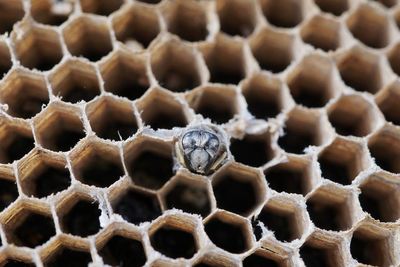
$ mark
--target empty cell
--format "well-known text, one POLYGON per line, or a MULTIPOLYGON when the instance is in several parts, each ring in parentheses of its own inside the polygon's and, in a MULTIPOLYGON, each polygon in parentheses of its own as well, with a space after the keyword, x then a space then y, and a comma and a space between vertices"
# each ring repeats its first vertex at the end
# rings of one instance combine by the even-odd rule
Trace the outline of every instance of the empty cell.
POLYGON ((100 229, 100 223, 99 221, 101 213, 97 203, 91 199, 83 199, 76 196, 71 198, 77 200, 68 207, 64 206, 59 210, 64 214, 61 214, 60 222, 63 232, 78 236, 85 237, 93 235, 97 233, 100 229))
POLYGON ((328 108, 328 118, 330 122, 335 129, 338 134, 346 136, 350 135, 355 136, 362 137, 372 132, 376 127, 379 120, 376 108, 369 102, 364 98, 360 96, 356 95, 347 95, 339 98, 333 105, 328 108))
POLYGON ((91 61, 97 61, 99 60, 111 52, 113 48, 111 40, 109 28, 105 20, 98 18, 87 16, 81 16, 68 24, 63 31, 64 40, 70 53, 74 56, 80 57, 81 56, 86 58, 91 61))
POLYGON ((108 265, 113 266, 125 266, 138 267, 143 266, 146 262, 147 258, 141 241, 129 238, 119 235, 115 235, 108 240, 104 246, 100 249, 98 249, 99 255, 103 258, 103 262, 108 265))
POLYGON ((100 94, 99 82, 96 74, 96 70, 94 66, 78 60, 69 60, 61 66, 56 69, 51 75, 49 79, 53 94, 60 97, 64 102, 76 103, 82 101, 88 102, 100 94))
POLYGON ((34 20, 37 22, 44 24, 58 26, 64 23, 69 17, 73 10, 73 4, 65 2, 60 3, 54 2, 50 0, 30 0, 30 13, 34 20))
POLYGON ((261 69, 269 71, 273 73, 278 73, 283 71, 291 64, 295 57, 295 40, 294 35, 268 28, 264 28, 264 29, 255 34, 250 40, 250 46, 253 54, 261 69))
POLYGON ((304 17, 305 8, 304 7, 304 0, 282 0, 278 1, 272 0, 260 0, 262 11, 269 23, 277 27, 290 28, 294 27, 301 23, 304 17))
POLYGON ((325 51, 334 51, 340 46, 342 42, 342 38, 341 33, 342 29, 340 23, 335 20, 321 15, 317 15, 310 20, 301 28, 300 35, 304 42, 310 44, 316 48, 321 49, 325 51))
POLYGON ((318 155, 318 161, 320 165, 322 177, 324 178, 340 184, 347 185, 351 184, 353 180, 357 177, 359 173, 368 167, 367 156, 367 152, 362 145, 346 139, 337 138, 318 155))
POLYGON ((103 97, 88 105, 86 109, 86 113, 88 116, 91 127, 98 137, 115 141, 125 140, 133 135, 137 132, 138 128, 132 105, 129 101, 117 100, 111 97, 103 97))
POLYGON ((240 36, 245 37, 249 36, 254 30, 256 26, 257 22, 256 7, 254 3, 250 1, 238 0, 231 1, 227 0, 218 0, 217 3, 217 13, 219 18, 220 26, 220 30, 225 33, 229 35, 235 36, 236 35, 240 36))
POLYGON ((17 259, 7 259, 2 263, 4 267, 33 267, 36 265, 31 262, 24 261, 17 259))
POLYGON ((289 113, 286 121, 283 135, 279 137, 278 142, 279 146, 287 152, 292 153, 299 154, 303 154, 305 149, 310 146, 318 146, 322 144, 324 140, 323 131, 324 133, 324 126, 318 114, 310 110, 296 108, 289 113))
POLYGON ((338 67, 341 77, 347 86, 351 87, 357 91, 364 92, 369 92, 373 94, 379 91, 383 85, 384 81, 383 79, 382 70, 381 59, 377 55, 370 52, 360 47, 356 47, 350 50, 349 50, 339 57, 336 63, 338 67))
POLYGON ((35 147, 34 140, 31 128, 28 124, 22 124, 15 121, 2 118, 0 120, 0 163, 6 164, 11 163, 22 158, 27 154, 35 147))
POLYGON ((34 116, 41 111, 44 106, 49 103, 49 97, 47 87, 43 76, 41 75, 26 71, 20 70, 14 70, 4 81, 4 82, 0 87, 0 102, 8 105, 7 113, 14 117, 28 119, 34 116))
POLYGON ((397 104, 400 103, 400 82, 397 80, 381 91, 376 97, 375 101, 383 114, 386 120, 396 125, 400 125, 400 106, 397 104))
POLYGON ((45 267, 66 267, 70 266, 81 267, 86 267, 92 260, 91 256, 89 251, 61 246, 57 248, 57 249, 44 264, 45 267))
POLYGON ((13 244, 17 246, 23 246, 33 248, 42 245, 55 235, 55 228, 53 220, 50 214, 50 212, 46 213, 40 212, 23 207, 16 213, 15 213, 9 218, 4 226, 8 241, 13 244))
POLYGON ((339 249, 338 244, 333 243, 329 243, 325 241, 317 240, 310 239, 301 246, 300 251, 300 255, 305 265, 311 267, 325 266, 328 267, 344 266, 344 264, 341 255, 340 257, 341 252, 339 249))
POLYGON ((382 129, 371 137, 368 143, 368 147, 372 157, 374 158, 376 164, 383 169, 390 172, 396 173, 400 173, 400 144, 399 131, 393 126, 389 126, 382 129))
POLYGON ((118 50, 109 58, 100 65, 100 69, 104 82, 104 86, 105 90, 114 94, 115 95, 128 98, 128 99, 133 100, 140 98, 148 89, 150 85, 145 63, 144 58, 127 52, 126 50, 118 50))
POLYGON ((335 83, 333 75, 334 65, 330 59, 326 57, 315 54, 313 55, 307 56, 292 70, 287 79, 287 83, 289 87, 290 92, 296 103, 311 108, 320 108, 326 105, 329 100, 335 96, 337 90, 338 84, 335 83))
POLYGON ((134 50, 140 49, 147 48, 150 44, 158 35, 160 31, 160 25, 156 10, 154 8, 140 5, 127 5, 127 7, 121 10, 121 12, 116 13, 112 20, 112 24, 117 40, 123 43, 134 50))
POLYGON ((80 5, 83 12, 90 13, 107 16, 117 10, 123 5, 124 1, 125 0, 115 0, 111 1, 107 0, 80 0, 80 5))
POLYGON ((266 255, 262 255, 266 253, 262 253, 256 252, 248 256, 242 261, 243 267, 256 267, 263 266, 274 267, 278 267, 285 266, 277 260, 272 258, 272 257, 266 255))
POLYGON ((63 57, 63 53, 61 47, 60 38, 57 32, 51 29, 40 26, 34 26, 29 29, 21 36, 16 34, 12 36, 14 43, 15 50, 17 58, 22 65, 30 69, 36 69, 42 71, 47 71, 51 69, 60 62, 63 57))
POLYGON ((382 222, 393 222, 397 221, 400 217, 400 197, 398 193, 400 189, 400 185, 395 183, 376 174, 371 176, 360 186, 361 192, 359 196, 359 200, 362 208, 365 212, 369 213, 372 217, 382 222))
POLYGON ((16 182, 14 179, 13 175, 5 173, 0 174, 0 211, 2 211, 6 208, 17 199, 19 195, 16 182))
POLYGON ((208 29, 207 25, 208 21, 206 10, 202 4, 203 3, 192 1, 178 1, 169 3, 169 5, 165 7, 163 14, 166 21, 168 31, 178 36, 182 39, 191 42, 196 42, 200 41, 205 40, 208 34, 208 29))
POLYGON ((37 150, 27 158, 18 163, 18 168, 20 183, 23 191, 26 195, 41 198, 46 197, 52 194, 56 194, 68 188, 71 183, 70 173, 68 169, 66 160, 63 156, 57 155, 39 150, 37 150))
POLYGON ((11 57, 10 50, 6 42, 0 41, 0 81, 4 75, 11 69, 13 64, 11 60, 11 57))
POLYGON ((157 251, 170 258, 176 259, 180 258, 191 259, 198 249, 195 238, 192 233, 185 230, 178 229, 178 228, 167 225, 163 225, 153 233, 151 234, 150 239, 151 244, 153 248, 157 251))
POLYGON ((155 190, 160 189, 173 175, 173 168, 172 149, 170 145, 156 140, 144 138, 140 138, 133 142, 128 144, 124 149, 124 153, 125 165, 132 180, 136 185, 155 190))
POLYGON ((252 169, 240 167, 236 165, 231 165, 222 170, 215 175, 212 180, 212 185, 218 208, 224 209, 244 216, 248 216, 252 212, 260 205, 264 198, 265 192, 264 184, 263 184, 259 173, 252 169))
POLYGON ((25 14, 22 0, 8 1, 10 0, 1 0, 0 3, 0 34, 10 33, 13 29, 14 24, 15 24, 23 18, 25 14))
POLYGON ((250 79, 245 82, 242 87, 242 92, 246 100, 248 109, 253 116, 258 119, 262 119, 266 120, 270 118, 273 118, 280 114, 286 103, 285 102, 283 91, 283 86, 282 82, 278 79, 268 76, 260 75, 256 75, 250 79))
POLYGON ((85 135, 83 124, 81 120, 81 112, 73 107, 59 103, 51 105, 38 116, 34 119, 34 126, 36 131, 37 139, 42 146, 53 151, 68 151, 74 147, 85 135))
POLYGON ((349 0, 314 0, 314 3, 319 7, 321 11, 325 12, 330 13, 336 16, 340 16, 341 15, 349 9, 349 0))
POLYGON ((160 86, 169 90, 176 92, 183 92, 197 87, 201 82, 201 76, 199 64, 199 59, 194 50, 188 46, 173 39, 171 41, 161 44, 155 52, 151 56, 151 68, 160 86))
POLYGON ((357 9, 350 14, 346 21, 347 26, 354 37, 367 46, 378 49, 386 47, 388 44, 390 39, 389 28, 389 19, 387 15, 384 11, 374 7, 368 4, 361 4, 357 9))
POLYGON ((310 192, 313 186, 313 175, 310 163, 307 159, 303 159, 296 157, 289 157, 287 162, 283 162, 268 168, 264 172, 265 178, 271 188, 279 192, 283 192, 299 194, 305 195, 310 192))
POLYGON ((352 199, 350 194, 345 191, 339 191, 333 192, 334 188, 324 188, 322 187, 315 191, 311 197, 307 201, 307 210, 310 216, 310 218, 316 227, 326 230, 337 231, 344 231, 350 229, 353 224, 353 217, 354 215, 352 199))
POLYGON ((204 118, 208 118, 214 123, 218 124, 222 124, 226 123, 234 117, 238 113, 239 105, 237 99, 238 96, 233 88, 230 87, 228 88, 221 86, 216 86, 208 87, 210 86, 200 88, 192 92, 188 97, 188 102, 190 107, 193 108, 196 113, 201 114, 204 118))
POLYGON ((271 139, 269 133, 267 133, 254 135, 250 134, 246 135, 241 139, 231 139, 230 150, 234 157, 236 162, 240 162, 240 163, 254 167, 259 167, 265 164, 271 160, 274 156, 274 152, 271 146, 271 139))
POLYGON ((382 231, 374 232, 368 229, 367 230, 368 226, 361 226, 354 232, 351 241, 350 246, 350 250, 352 257, 360 263, 370 265, 386 267, 394 265, 393 255, 394 255, 391 248, 391 244, 387 233, 382 231))
POLYGON ((214 44, 208 44, 202 48, 202 52, 207 66, 210 73, 210 83, 234 84, 238 84, 241 80, 245 78, 246 74, 246 65, 242 42, 235 39, 226 38, 222 36, 219 36, 214 44))
POLYGON ((206 234, 213 244, 222 249, 227 251, 231 253, 242 253, 250 249, 250 245, 248 239, 250 234, 243 220, 236 217, 224 217, 224 214, 218 213, 210 218, 204 225, 206 234))
POLYGON ((182 104, 173 96, 169 94, 158 89, 154 89, 152 93, 148 95, 140 101, 137 105, 139 112, 143 122, 146 126, 150 126, 153 130, 165 129, 169 130, 175 127, 185 127, 187 124, 187 119, 184 112, 182 104))
POLYGON ((132 189, 127 191, 113 201, 112 200, 112 205, 114 212, 120 215, 127 221, 133 224, 139 224, 143 222, 147 222, 151 221, 155 219, 161 215, 161 208, 157 196, 150 193, 132 189))

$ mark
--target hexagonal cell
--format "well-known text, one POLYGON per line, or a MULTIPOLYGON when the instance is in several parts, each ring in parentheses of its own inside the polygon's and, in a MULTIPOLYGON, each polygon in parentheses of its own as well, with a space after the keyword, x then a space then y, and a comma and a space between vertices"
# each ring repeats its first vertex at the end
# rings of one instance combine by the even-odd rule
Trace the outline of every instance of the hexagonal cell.
POLYGON ((168 31, 178 36, 182 39, 191 42, 196 42, 200 41, 205 40, 208 34, 208 26, 207 28, 208 19, 205 7, 200 2, 190 1, 178 1, 169 3, 165 8, 162 13, 166 21, 168 31))
POLYGON ((387 267, 389 266, 393 266, 395 260, 394 259, 393 243, 392 238, 389 231, 384 230, 372 225, 362 225, 353 232, 353 234, 350 245, 350 250, 352 257, 360 263, 368 265, 381 266, 387 267))
POLYGON ((369 166, 367 151, 361 144, 345 139, 338 137, 318 155, 318 160, 323 178, 324 178, 340 184, 347 185, 351 184, 358 174, 369 166))
POLYGON ((144 58, 133 54, 125 50, 119 49, 109 58, 100 65, 100 69, 104 82, 104 86, 105 90, 118 96, 125 97, 131 100, 134 100, 141 97, 146 92, 150 86, 149 78, 148 77, 144 58))
POLYGON ((325 129, 325 124, 321 120, 320 114, 316 111, 299 108, 294 108, 288 115, 285 125, 284 131, 284 135, 280 136, 278 140, 279 146, 287 152, 292 153, 298 154, 302 154, 307 147, 312 146, 318 146, 322 144, 325 140, 327 136, 325 129))
POLYGON ((354 95, 346 95, 337 100, 333 105, 328 108, 328 117, 330 122, 335 129, 338 134, 343 135, 351 135, 361 137, 367 135, 376 129, 379 119, 376 108, 362 96, 354 95))
POLYGON ((38 116, 34 119, 34 125, 38 142, 45 148, 55 151, 68 151, 77 144, 78 141, 82 139, 85 135, 83 124, 81 120, 81 115, 79 110, 74 107, 59 103, 57 104, 51 104, 38 116))
POLYGON ((340 249, 341 244, 336 240, 332 239, 328 239, 325 237, 314 234, 300 247, 300 255, 303 261, 306 266, 323 266, 330 267, 345 266, 342 254, 341 247, 340 249))
POLYGON ((208 184, 203 180, 198 179, 198 177, 196 177, 179 175, 174 178, 173 182, 167 185, 163 191, 161 197, 165 203, 166 208, 170 209, 174 208, 183 210, 185 212, 193 214, 198 214, 205 218, 211 211, 210 193, 208 184))
POLYGON ((187 97, 189 105, 197 114, 201 114, 204 118, 208 118, 214 123, 218 124, 222 124, 226 123, 234 117, 238 113, 239 109, 238 96, 235 89, 232 87, 219 86, 217 85, 215 86, 211 86, 203 87, 191 92, 187 97))
POLYGON ((375 163, 384 170, 395 173, 400 173, 400 137, 399 130, 393 126, 389 126, 382 129, 378 132, 369 138, 368 147, 372 157, 375 159, 375 163))
POLYGON ((303 20, 305 11, 304 4, 303 0, 299 1, 295 0, 283 0, 279 1, 269 0, 260 0, 261 7, 264 15, 268 21, 270 23, 275 26, 279 27, 290 28, 297 26, 303 20))
POLYGON ((237 84, 246 77, 246 64, 244 52, 242 42, 235 39, 227 38, 219 35, 214 43, 207 44, 202 47, 202 52, 207 66, 210 73, 210 77, 209 81, 212 83, 237 84))
POLYGON ((295 55, 295 39, 294 35, 283 32, 278 31, 274 29, 269 28, 265 28, 253 36, 250 40, 250 46, 253 54, 259 65, 261 69, 269 71, 273 73, 278 73, 284 71, 291 63, 294 59, 295 55))
POLYGON ((12 68, 13 64, 11 60, 11 57, 10 50, 6 42, 2 40, 0 40, 0 81, 4 75, 12 68))
POLYGON ((390 37, 389 30, 389 18, 384 11, 374 7, 368 4, 361 4, 355 11, 350 14, 346 21, 347 26, 354 37, 366 45, 373 48, 383 48, 387 46, 389 42, 390 37))
POLYGON ((257 22, 256 7, 254 2, 239 0, 230 1, 226 0, 217 1, 217 13, 219 18, 220 24, 220 30, 225 33, 233 36, 237 35, 245 37, 249 36, 254 30, 256 26, 257 22), (232 17, 236 18, 232 21, 232 17))
POLYGON ((127 221, 133 224, 139 224, 143 222, 147 222, 151 221, 155 219, 162 214, 161 207, 156 195, 154 194, 136 189, 130 189, 123 193, 119 192, 111 195, 112 199, 111 201, 114 212, 120 215, 127 221))
POLYGON ((90 13, 107 16, 109 15, 120 8, 124 2, 124 0, 116 0, 112 1, 104 0, 80 0, 80 5, 83 12, 90 13))
POLYGON ((254 76, 248 80, 245 81, 242 87, 242 92, 246 100, 248 109, 253 116, 258 119, 262 119, 266 120, 270 118, 276 117, 283 109, 288 104, 283 92, 283 83, 279 79, 261 74, 254 76))
POLYGON ((284 262, 284 260, 280 259, 276 256, 276 253, 270 252, 270 251, 266 249, 260 248, 242 260, 243 267, 257 267, 261 266, 278 267, 283 267, 287 265, 284 262))
POLYGON ((165 143, 156 139, 151 139, 140 135, 136 140, 126 145, 124 149, 124 155, 125 165, 132 180, 136 185, 155 190, 160 189, 173 175, 173 169, 172 148, 169 143, 165 143))
POLYGON ((0 34, 4 34, 12 31, 14 24, 15 24, 23 18, 25 14, 23 5, 23 1, 19 0, 13 1, 3 0, 1 1, 0 2, 0 34))
POLYGON ((137 104, 137 107, 143 122, 145 126, 150 126, 153 130, 166 129, 171 129, 175 127, 185 127, 188 122, 182 104, 173 95, 166 92, 161 89, 153 89, 150 94, 146 95, 146 97, 141 99, 137 104))
POLYGON ((44 261, 44 266, 49 267, 67 267, 69 266, 84 267, 88 266, 91 261, 92 263, 92 258, 89 250, 81 247, 71 247, 63 244, 56 247, 55 251, 44 261))
POLYGON ((207 235, 213 244, 222 249, 231 253, 239 254, 244 252, 251 248, 251 243, 249 230, 245 220, 239 216, 230 215, 229 213, 218 212, 206 221, 204 227, 207 235))
POLYGON ((289 156, 286 162, 283 162, 276 165, 270 167, 264 171, 265 178, 271 188, 278 192, 283 192, 306 195, 310 192, 316 182, 315 179, 311 164, 308 159, 300 157, 293 156, 289 156))
POLYGON ((59 3, 53 2, 50 0, 31 0, 30 4, 30 13, 34 20, 39 23, 57 26, 65 22, 73 11, 73 5, 67 2, 59 3))
POLYGON ((323 186, 314 191, 311 196, 307 200, 307 210, 314 225, 319 228, 322 229, 334 231, 342 231, 350 229, 354 222, 354 199, 350 192, 333 186, 323 186))
POLYGON ((400 81, 397 80, 384 89, 377 95, 375 100, 379 108, 387 121, 391 122, 396 125, 400 125, 400 106, 397 104, 400 103, 400 81))
POLYGON ((29 155, 30 156, 18 163, 18 168, 20 184, 24 193, 28 196, 33 196, 38 198, 42 198, 62 191, 68 188, 71 183, 70 173, 67 167, 67 162, 64 156, 40 150, 35 150, 35 152, 29 155))
POLYGON ((0 88, 0 102, 8 105, 7 113, 15 117, 26 119, 31 118, 41 111, 43 106, 49 102, 49 97, 47 87, 43 76, 38 74, 22 70, 15 70, 6 78, 0 88))
POLYGON ((2 169, 0 172, 0 212, 4 210, 6 208, 17 199, 19 195, 17 186, 14 175, 12 173, 11 169, 2 169))
POLYGON ((304 228, 304 216, 301 207, 294 202, 288 199, 282 199, 277 198, 273 199, 270 199, 261 211, 257 216, 257 220, 263 223, 266 228, 273 232, 276 239, 282 242, 290 242, 297 239, 300 239, 303 234, 304 228))
POLYGON ((333 73, 334 69, 334 65, 331 59, 318 54, 315 54, 304 57, 302 61, 292 70, 287 79, 287 83, 289 87, 291 95, 294 97, 295 102, 306 107, 315 108, 319 108, 325 106, 329 100, 337 94, 339 85, 335 82, 333 73))
POLYGON ((249 134, 245 135, 242 139, 238 139, 232 138, 230 146, 230 150, 234 157, 236 162, 240 162, 240 163, 254 167, 259 167, 265 164, 271 160, 275 155, 275 154, 271 146, 271 138, 270 133, 266 132, 261 134, 249 134))
POLYGON ((39 208, 33 208, 28 206, 24 206, 25 203, 23 203, 21 208, 16 213, 12 214, 6 221, 4 228, 7 236, 7 240, 11 243, 17 246, 24 246, 32 248, 43 244, 56 234, 53 220, 49 210, 43 207, 39 208))
POLYGON ((145 251, 142 242, 128 232, 128 233, 121 234, 117 233, 112 236, 103 244, 97 249, 99 254, 102 258, 104 263, 111 266, 125 266, 138 267, 142 266, 146 263, 147 259, 145 251))
POLYGON ((400 217, 400 197, 398 193, 400 189, 400 184, 396 183, 396 178, 392 177, 388 179, 378 173, 379 174, 372 175, 359 186, 361 193, 359 196, 359 200, 362 208, 365 212, 369 213, 372 217, 382 222, 393 222, 397 221, 400 217))
POLYGON ((200 85, 202 79, 200 71, 200 67, 198 61, 199 60, 198 56, 193 49, 175 39, 169 41, 160 45, 151 56, 151 67, 155 77, 158 81, 159 85, 169 90, 176 92, 184 92, 200 85))
POLYGON ((325 51, 334 51, 340 46, 342 42, 341 30, 341 24, 337 21, 328 17, 317 15, 307 22, 302 28, 300 32, 303 41, 317 48, 321 49, 325 51))
POLYGON ((108 25, 105 20, 97 17, 87 16, 81 16, 68 24, 63 31, 64 40, 70 53, 74 56, 81 56, 86 58, 91 61, 97 61, 111 52, 113 48, 109 31, 108 25))
POLYGON ((124 172, 118 147, 110 144, 94 140, 89 140, 72 151, 70 156, 72 163, 72 170, 76 179, 91 186, 104 187, 108 187, 120 179, 124 174, 124 172))
POLYGON ((58 68, 50 75, 49 80, 54 95, 61 97, 64 102, 76 103, 80 101, 89 101, 96 97, 100 92, 99 83, 95 67, 82 61, 73 59, 68 61, 58 68))
POLYGON ((0 140, 1 144, 0 149, 0 163, 5 164, 11 163, 22 158, 27 154, 35 147, 34 140, 31 127, 27 124, 16 121, 17 120, 8 119, 4 117, 0 117, 0 140))
POLYGON ((138 131, 138 127, 131 102, 105 96, 86 106, 86 112, 91 127, 98 137, 115 141, 125 140, 133 135, 138 131))
POLYGON ((349 9, 349 4, 348 0, 314 0, 314 3, 319 7, 321 11, 325 12, 330 13, 336 16, 340 16, 341 15, 349 9))
POLYGON ((372 53, 363 48, 359 47, 354 47, 354 48, 346 52, 337 59, 337 65, 342 79, 347 86, 351 87, 357 91, 365 92, 369 92, 373 94, 379 91, 384 83, 382 69, 382 65, 381 60, 378 55, 372 53))
POLYGON ((232 164, 216 173, 212 180, 212 185, 218 208, 233 212, 245 216, 250 215, 261 203, 264 199, 266 193, 266 189, 260 174, 256 170, 232 164))
POLYGON ((15 46, 16 55, 22 65, 30 69, 36 69, 42 71, 47 71, 51 69, 60 62, 63 57, 63 53, 61 47, 60 38, 57 32, 46 27, 38 26, 34 26, 26 30, 23 30, 23 35, 21 36, 14 32, 12 36, 15 46))
POLYGON ((112 24, 117 40, 123 43, 134 50, 142 49, 148 47, 152 41, 156 38, 160 31, 160 23, 155 9, 154 8, 141 5, 131 5, 131 4, 114 15, 112 19, 112 24))
POLYGON ((68 199, 64 199, 58 208, 58 212, 60 223, 61 228, 63 232, 74 235, 84 237, 90 236, 96 234, 100 229, 100 220, 101 210, 100 210, 97 202, 93 199, 85 196, 75 195, 71 194, 68 199))

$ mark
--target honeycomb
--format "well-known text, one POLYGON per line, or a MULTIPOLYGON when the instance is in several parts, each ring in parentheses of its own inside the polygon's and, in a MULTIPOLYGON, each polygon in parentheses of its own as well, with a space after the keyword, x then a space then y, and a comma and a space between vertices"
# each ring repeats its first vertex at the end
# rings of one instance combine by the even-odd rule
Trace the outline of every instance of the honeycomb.
POLYGON ((0 266, 192 266, 295 267, 400 266, 400 24, 400 5, 397 0, 83 0, 0 0, 0 239, 0 266), (177 163, 174 152, 174 140, 186 127, 211 122, 222 131, 228 141, 228 160, 220 169, 207 177, 192 173, 177 163))

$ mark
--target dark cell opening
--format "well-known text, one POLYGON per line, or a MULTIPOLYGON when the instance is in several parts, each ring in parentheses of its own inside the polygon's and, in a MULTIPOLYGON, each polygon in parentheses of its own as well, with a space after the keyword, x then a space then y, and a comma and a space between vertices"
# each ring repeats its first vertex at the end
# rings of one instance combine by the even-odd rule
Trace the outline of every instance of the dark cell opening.
POLYGON ((13 132, 9 134, 9 138, 13 139, 12 140, 11 143, 7 145, 3 140, 3 153, 4 153, 0 158, 0 162, 3 163, 7 164, 20 159, 31 151, 34 147, 34 141, 32 137, 33 136, 26 136, 21 134, 17 132, 13 132))
POLYGON ((22 224, 17 227, 14 231, 15 238, 14 243, 18 246, 26 246, 32 248, 41 245, 47 241, 53 236, 55 235, 55 227, 52 218, 47 216, 42 215, 33 213, 33 214, 28 215, 28 217, 24 220, 22 224))
POLYGON ((294 222, 298 219, 292 214, 288 211, 279 211, 272 208, 267 207, 263 209, 258 218, 269 230, 273 231, 276 238, 277 239, 283 242, 290 242, 300 237, 300 234, 294 222))
POLYGON ((83 12, 92 13, 100 15, 107 16, 109 15, 120 8, 124 2, 123 0, 115 0, 111 1, 107 0, 80 0, 83 12))
POLYGON ((71 183, 69 170, 67 168, 61 167, 62 168, 50 166, 35 179, 35 187, 33 195, 40 198, 49 196, 49 195, 57 193, 69 187, 71 183))
POLYGON ((285 134, 278 139, 278 142, 279 146, 283 148, 286 152, 298 154, 302 154, 304 153, 304 149, 312 145, 316 145, 315 138, 315 136, 313 132, 302 132, 296 128, 292 127, 286 127, 285 130, 285 134))
POLYGON ((314 1, 323 12, 325 12, 330 13, 334 15, 339 16, 346 11, 349 7, 348 0, 314 0, 314 1))
POLYGON ((168 257, 176 259, 177 258, 184 258, 188 259, 192 257, 196 253, 197 249, 196 242, 192 234, 181 230, 166 227, 162 227, 155 232, 151 237, 150 240, 153 247, 156 250, 168 257))
POLYGON ((269 267, 280 267, 280 265, 275 260, 255 254, 252 254, 244 259, 243 262, 243 267, 262 267, 260 266, 269 267))
POLYGON ((306 266, 313 267, 321 267, 319 266, 333 267, 338 266, 335 262, 335 255, 332 255, 332 251, 330 249, 324 248, 318 248, 310 245, 306 243, 300 249, 300 255, 304 262, 306 266))
POLYGON ((252 138, 251 136, 246 136, 243 140, 236 139, 232 139, 231 142, 230 149, 236 161, 247 165, 255 167, 259 167, 263 165, 273 158, 273 153, 269 140, 252 138))
POLYGON ((7 207, 17 199, 18 195, 18 191, 17 186, 15 181, 8 180, 4 179, 0 179, 0 211, 4 210, 7 207))
POLYGON ((268 22, 275 26, 279 27, 290 28, 297 26, 303 19, 303 10, 302 1, 294 0, 282 0, 278 1, 272 0, 265 0, 262 5, 263 12, 268 22))
POLYGON ((101 214, 97 204, 81 200, 76 204, 72 208, 62 219, 62 224, 65 232, 83 237, 95 234, 99 231, 100 225, 99 218, 101 214))
POLYGON ((35 265, 36 264, 30 263, 29 263, 13 259, 9 259, 3 266, 4 267, 34 267, 35 265))
POLYGON ((54 255, 46 264, 45 262, 45 266, 50 267, 68 267, 72 266, 77 267, 87 267, 88 265, 91 261, 91 257, 90 253, 82 251, 75 250, 67 248, 62 248, 62 249, 58 251, 56 255, 54 255))
POLYGON ((377 237, 368 236, 357 229, 353 234, 350 245, 350 250, 352 257, 361 263, 369 265, 378 266, 390 266, 392 265, 389 253, 389 249, 385 245, 386 240, 382 237, 377 237))

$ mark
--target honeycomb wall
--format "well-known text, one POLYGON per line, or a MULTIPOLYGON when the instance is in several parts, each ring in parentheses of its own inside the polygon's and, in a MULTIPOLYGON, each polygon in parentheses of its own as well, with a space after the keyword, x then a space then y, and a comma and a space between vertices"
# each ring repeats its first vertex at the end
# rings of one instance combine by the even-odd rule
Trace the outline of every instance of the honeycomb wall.
POLYGON ((292 267, 303 266, 400 266, 400 83, 400 7, 397 0, 368 1, 364 0, 111 0, 52 1, 48 0, 0 0, 0 251, 1 266, 266 266, 292 267), (224 133, 229 149, 227 163, 209 177, 194 174, 176 163, 173 152, 175 139, 187 126, 213 122, 224 133))

